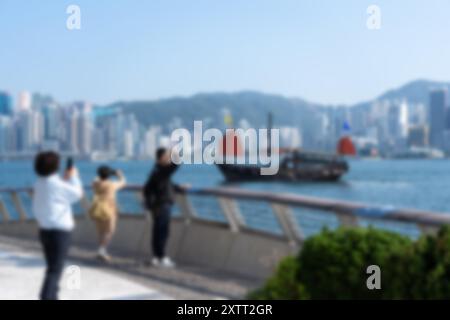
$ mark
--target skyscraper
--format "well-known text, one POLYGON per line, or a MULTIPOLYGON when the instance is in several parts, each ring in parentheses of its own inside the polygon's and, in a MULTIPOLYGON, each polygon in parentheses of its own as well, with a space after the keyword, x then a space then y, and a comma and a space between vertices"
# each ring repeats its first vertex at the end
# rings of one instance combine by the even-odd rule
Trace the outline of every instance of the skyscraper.
POLYGON ((446 117, 447 95, 447 90, 443 89, 439 89, 430 92, 430 104, 429 108, 430 124, 430 142, 432 146, 438 148, 442 148, 444 143, 443 139, 443 135, 446 125, 446 117))
POLYGON ((92 150, 92 121, 90 112, 85 110, 85 111, 80 114, 79 119, 78 129, 79 131, 79 140, 78 138, 79 150, 83 156, 84 154, 85 156, 90 154, 92 150))
POLYGON ((46 140, 56 140, 59 136, 59 130, 58 132, 59 126, 59 121, 62 121, 60 117, 60 111, 57 105, 55 104, 48 104, 42 108, 42 111, 44 119, 44 136, 46 140))
POLYGON ((427 147, 429 143, 429 138, 428 129, 426 125, 414 125, 409 128, 408 142, 408 146, 413 147, 427 147))
POLYGON ((134 156, 134 147, 133 134, 131 130, 126 130, 124 133, 124 147, 123 154, 126 158, 130 158, 134 156))
POLYGON ((144 150, 145 156, 150 158, 154 158, 156 151, 158 147, 158 137, 161 131, 161 127, 157 126, 152 126, 146 131, 145 136, 145 145, 144 150))
POLYGON ((76 110, 71 113, 69 120, 69 137, 68 150, 73 153, 77 154, 79 151, 79 112, 76 110))
POLYGON ((43 131, 44 123, 42 115, 38 112, 31 110, 21 111, 18 115, 19 143, 19 149, 22 151, 28 151, 32 150, 36 147, 42 142, 43 136, 43 131))
POLYGON ((12 115, 13 110, 12 101, 12 97, 6 92, 0 92, 0 115, 4 115, 8 116, 12 115))
POLYGON ((393 142, 400 139, 406 138, 408 134, 408 127, 409 123, 408 118, 408 106, 405 101, 400 103, 395 103, 391 105, 388 112, 387 117, 388 132, 393 142))
POLYGON ((30 92, 26 91, 23 91, 19 93, 17 101, 17 110, 20 111, 26 111, 30 109, 32 105, 32 97, 30 92))

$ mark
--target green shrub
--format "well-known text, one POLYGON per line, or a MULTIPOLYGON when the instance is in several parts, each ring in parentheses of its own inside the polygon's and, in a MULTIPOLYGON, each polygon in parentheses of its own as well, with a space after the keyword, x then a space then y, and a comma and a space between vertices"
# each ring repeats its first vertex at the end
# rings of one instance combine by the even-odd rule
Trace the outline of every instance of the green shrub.
POLYGON ((264 299, 275 300, 284 299, 295 300, 301 298, 299 297, 307 298, 302 287, 302 284, 297 282, 298 264, 296 257, 285 257, 280 263, 274 275, 268 279, 264 287, 253 292, 249 295, 249 299, 264 299))
POLYGON ((450 227, 443 227, 436 236, 422 236, 419 240, 414 242, 407 238, 398 234, 386 231, 369 228, 343 228, 333 231, 324 230, 319 234, 306 240, 298 256, 285 258, 280 264, 275 274, 266 283, 262 288, 252 293, 249 297, 255 299, 450 299, 450 227), (381 269, 381 290, 367 290, 366 281, 369 276, 366 272, 368 265, 378 265, 381 269))
POLYGON ((436 236, 423 236, 407 250, 404 253, 401 258, 402 260, 399 264, 398 277, 394 280, 397 285, 403 287, 402 298, 415 299, 450 299, 450 227, 446 226, 440 229, 436 236))
POLYGON ((391 292, 387 287, 383 288, 383 284, 396 277, 396 264, 402 252, 410 246, 411 242, 408 238, 391 232, 367 228, 342 228, 335 231, 324 230, 321 234, 306 240, 298 258, 298 265, 297 282, 302 283, 312 299, 379 299, 385 297, 397 296, 397 292, 391 292), (382 275, 382 290, 368 290, 366 280, 369 276, 366 272, 368 265, 376 265, 380 267, 382 275))

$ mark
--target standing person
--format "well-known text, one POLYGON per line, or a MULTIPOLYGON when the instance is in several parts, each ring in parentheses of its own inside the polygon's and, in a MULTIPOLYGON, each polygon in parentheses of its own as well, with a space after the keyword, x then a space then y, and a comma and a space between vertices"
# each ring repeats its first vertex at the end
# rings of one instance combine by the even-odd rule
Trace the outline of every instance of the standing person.
POLYGON ((71 238, 71 233, 74 227, 74 222, 71 205, 80 200, 83 194, 82 185, 76 168, 71 167, 66 170, 64 181, 58 174, 60 159, 59 155, 54 152, 43 152, 36 155, 34 166, 38 178, 34 186, 32 207, 34 215, 39 225, 39 235, 43 250, 47 266, 43 285, 41 290, 40 297, 43 300, 58 300, 59 281, 63 271, 65 261, 69 250, 71 238))
POLYGON ((126 186, 126 180, 122 172, 117 170, 114 170, 106 166, 100 166, 97 171, 98 177, 94 180, 93 185, 94 197, 92 205, 89 212, 91 217, 95 222, 99 239, 98 257, 106 262, 111 262, 111 257, 107 252, 107 248, 115 232, 118 214, 116 200, 116 192, 126 186), (116 175, 118 181, 111 181, 109 178, 116 175))
POLYGON ((182 189, 177 185, 173 184, 171 180, 172 176, 179 167, 171 161, 171 151, 164 148, 159 148, 156 153, 156 164, 144 187, 144 198, 147 209, 151 211, 153 218, 153 228, 151 244, 153 251, 152 266, 175 267, 174 263, 166 254, 165 249, 170 230, 171 209, 174 202, 174 192, 182 189))

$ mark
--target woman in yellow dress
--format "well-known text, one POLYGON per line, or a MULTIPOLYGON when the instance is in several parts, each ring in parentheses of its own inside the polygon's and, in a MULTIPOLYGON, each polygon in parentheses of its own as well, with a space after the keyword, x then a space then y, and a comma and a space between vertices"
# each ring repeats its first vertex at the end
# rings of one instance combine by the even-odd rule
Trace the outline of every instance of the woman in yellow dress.
POLYGON ((111 262, 111 258, 107 251, 107 248, 113 237, 116 227, 118 213, 116 199, 116 193, 126 185, 126 180, 122 172, 117 170, 114 170, 106 166, 100 166, 97 171, 97 178, 94 180, 93 185, 94 198, 89 212, 91 217, 95 221, 99 242, 99 247, 97 257, 107 262, 111 262), (114 176, 118 179, 116 181, 109 179, 114 176))

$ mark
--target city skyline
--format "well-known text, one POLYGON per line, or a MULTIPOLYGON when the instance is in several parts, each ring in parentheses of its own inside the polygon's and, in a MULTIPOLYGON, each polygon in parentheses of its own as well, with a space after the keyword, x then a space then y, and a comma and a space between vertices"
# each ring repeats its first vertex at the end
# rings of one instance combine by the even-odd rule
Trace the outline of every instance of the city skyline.
MULTIPOLYGON (((176 111, 163 121, 161 111, 153 108, 150 114, 141 114, 135 109, 128 109, 126 105, 109 108, 95 107, 85 100, 67 104, 61 103, 49 97, 33 95, 29 92, 21 92, 14 106, 9 95, 0 91, 0 154, 4 156, 31 154, 39 150, 46 149, 58 150, 93 159, 98 158, 151 158, 158 146, 170 144, 170 136, 174 129, 193 129, 188 117, 180 117, 176 111), (153 124, 143 119, 150 116, 156 120, 153 124)), ((298 147, 329 152, 335 152, 338 139, 344 135, 352 135, 360 156, 386 156, 390 157, 408 153, 416 148, 426 152, 443 151, 450 155, 450 108, 447 88, 440 89, 427 87, 427 83, 421 83, 426 92, 426 102, 416 101, 400 96, 375 100, 368 104, 351 108, 309 108, 301 104, 291 104, 288 99, 275 101, 263 95, 244 95, 242 101, 234 100, 238 104, 244 103, 247 108, 261 107, 261 103, 284 108, 284 112, 279 109, 275 115, 279 120, 277 126, 283 130, 284 141, 280 146, 298 147), (292 111, 309 120, 302 124, 296 121, 289 123, 293 116, 292 111)), ((193 105, 194 119, 204 121, 206 128, 224 128, 228 126, 223 116, 231 116, 235 119, 233 128, 250 128, 258 126, 258 120, 238 107, 232 115, 227 108, 226 100, 219 100, 219 108, 213 108, 213 114, 207 115, 193 105)), ((407 92, 412 86, 418 91, 417 82, 404 87, 407 92)), ((210 100, 206 100, 209 106, 218 105, 210 100)), ((419 92, 413 92, 411 96, 417 96, 419 92)))
POLYGON ((189 4, 177 1, 176 5, 160 3, 136 3, 132 6, 121 0, 113 4, 103 1, 90 2, 82 0, 75 3, 81 7, 82 27, 80 31, 68 31, 65 26, 67 2, 5 1, 0 2, 0 35, 9 48, 1 53, 0 68, 9 77, 1 87, 15 93, 27 88, 34 92, 51 93, 60 101, 73 101, 80 97, 97 104, 105 104, 120 100, 151 100, 174 96, 189 96, 201 92, 253 90, 302 98, 324 104, 350 104, 371 99, 379 92, 396 87, 411 79, 450 80, 450 71, 441 65, 442 57, 450 54, 450 44, 444 38, 450 24, 445 15, 450 7, 448 2, 438 0, 426 2, 413 1, 403 2, 375 1, 382 13, 381 30, 368 30, 366 25, 368 1, 346 1, 345 5, 325 3, 321 6, 315 1, 284 1, 280 4, 269 1, 231 2, 215 4, 200 0, 189 4))

